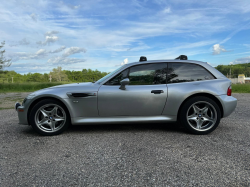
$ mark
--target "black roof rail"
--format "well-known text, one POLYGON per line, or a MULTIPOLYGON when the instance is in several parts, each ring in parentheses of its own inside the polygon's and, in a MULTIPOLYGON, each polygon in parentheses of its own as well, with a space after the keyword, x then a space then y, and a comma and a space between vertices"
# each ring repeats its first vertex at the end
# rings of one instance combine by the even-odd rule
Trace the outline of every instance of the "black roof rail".
POLYGON ((181 55, 175 59, 178 60, 176 59, 180 60, 188 60, 188 57, 185 55, 181 55))
POLYGON ((143 61, 147 61, 147 58, 145 56, 141 56, 139 60, 140 62, 143 61))

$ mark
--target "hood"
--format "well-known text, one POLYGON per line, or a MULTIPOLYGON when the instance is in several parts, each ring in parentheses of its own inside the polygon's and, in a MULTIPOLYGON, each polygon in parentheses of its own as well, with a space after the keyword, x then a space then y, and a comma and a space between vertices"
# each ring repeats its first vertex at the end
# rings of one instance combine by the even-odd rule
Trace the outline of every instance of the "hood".
POLYGON ((85 83, 74 83, 61 85, 50 87, 45 89, 63 88, 76 87, 77 87, 81 86, 79 87, 86 86, 92 86, 95 84, 91 82, 87 82, 85 83))
POLYGON ((70 92, 82 93, 83 92, 97 92, 99 88, 101 85, 90 82, 86 82, 88 83, 76 83, 61 85, 51 87, 39 90, 32 93, 36 97, 45 96, 57 96, 61 98, 68 98, 67 93, 70 92))

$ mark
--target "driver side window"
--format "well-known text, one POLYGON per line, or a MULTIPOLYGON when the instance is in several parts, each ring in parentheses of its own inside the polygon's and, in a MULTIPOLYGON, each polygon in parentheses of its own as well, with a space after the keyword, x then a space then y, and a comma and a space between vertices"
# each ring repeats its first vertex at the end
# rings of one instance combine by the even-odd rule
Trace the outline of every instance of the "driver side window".
POLYGON ((107 82, 106 81, 105 85, 121 85, 120 82, 122 80, 126 78, 128 78, 128 70, 130 69, 127 69, 123 71, 111 79, 107 82))

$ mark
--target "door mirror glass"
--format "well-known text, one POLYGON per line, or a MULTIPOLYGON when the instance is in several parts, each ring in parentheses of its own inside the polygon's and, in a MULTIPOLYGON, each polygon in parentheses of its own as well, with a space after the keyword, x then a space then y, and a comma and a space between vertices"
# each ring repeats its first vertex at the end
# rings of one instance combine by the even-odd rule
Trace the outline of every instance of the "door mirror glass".
POLYGON ((126 78, 121 81, 120 82, 121 85, 119 89, 124 90, 127 88, 125 86, 129 84, 129 80, 130 79, 126 78))

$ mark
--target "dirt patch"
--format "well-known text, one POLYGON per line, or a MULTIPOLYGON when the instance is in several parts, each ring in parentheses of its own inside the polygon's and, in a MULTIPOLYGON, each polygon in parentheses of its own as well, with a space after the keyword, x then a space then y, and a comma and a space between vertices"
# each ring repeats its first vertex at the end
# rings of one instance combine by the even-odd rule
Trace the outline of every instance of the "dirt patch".
POLYGON ((26 96, 32 92, 19 92, 17 93, 0 93, 0 110, 5 109, 13 109, 16 102, 22 103, 25 97, 28 97, 26 96))

